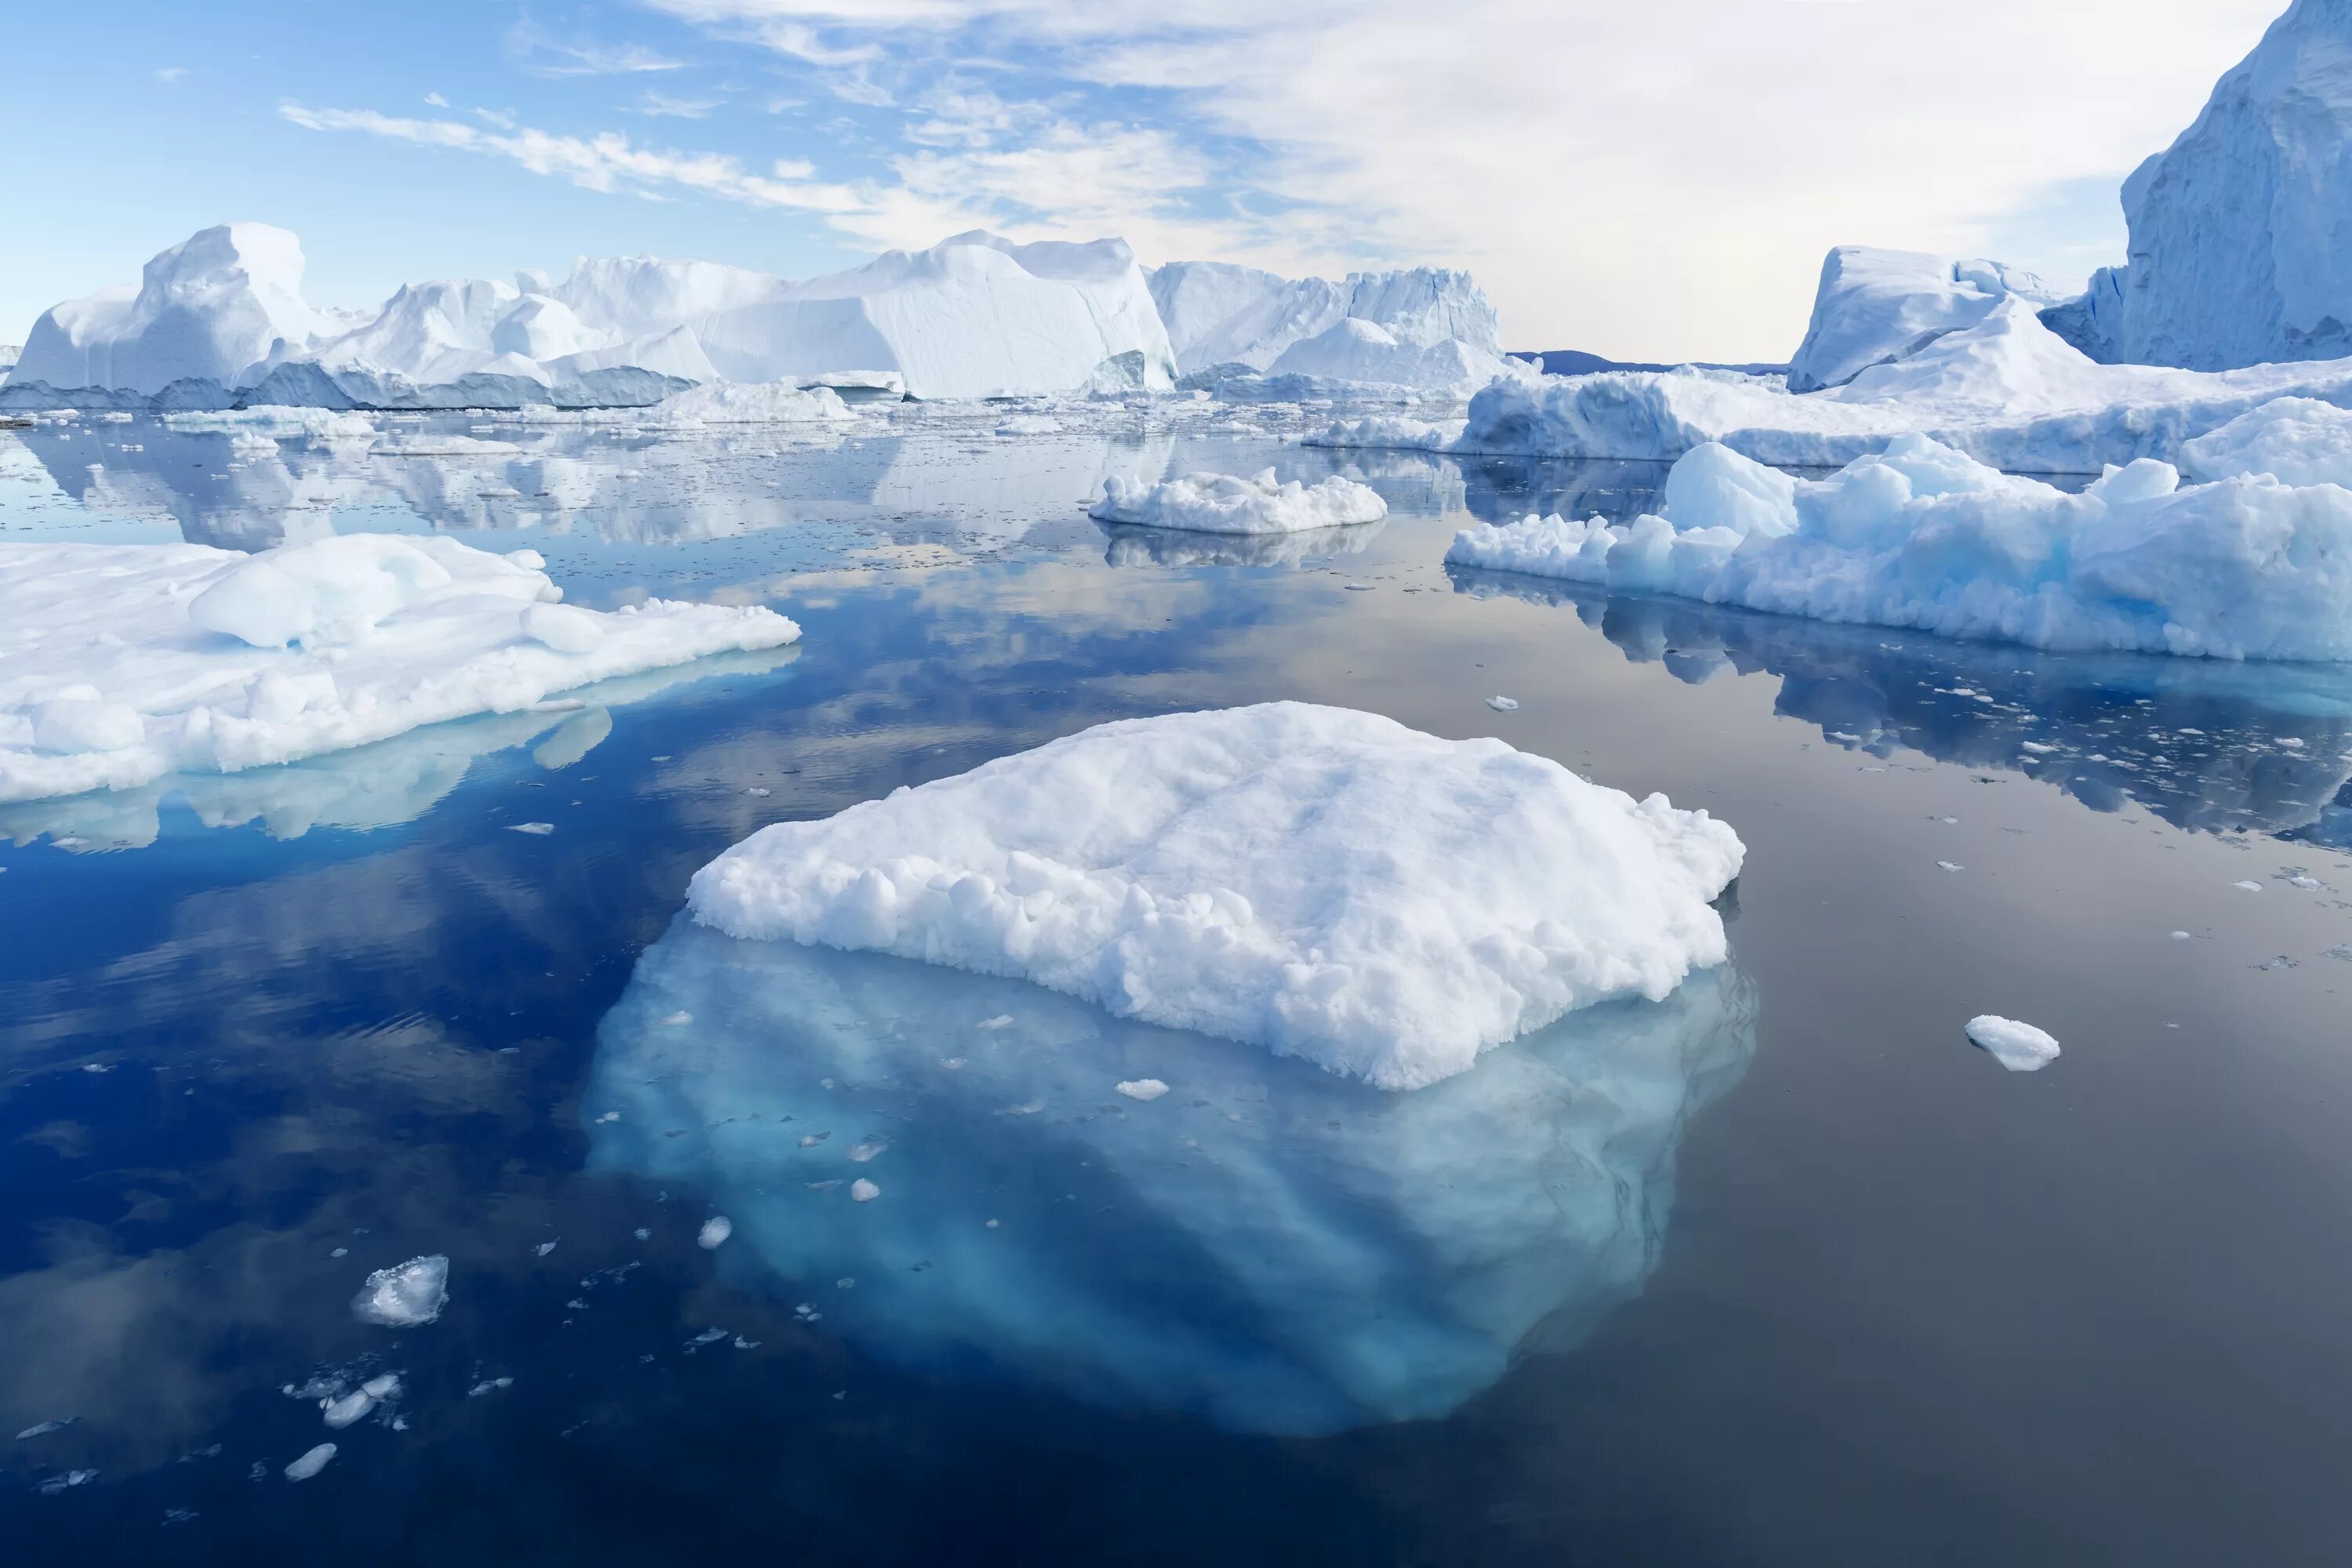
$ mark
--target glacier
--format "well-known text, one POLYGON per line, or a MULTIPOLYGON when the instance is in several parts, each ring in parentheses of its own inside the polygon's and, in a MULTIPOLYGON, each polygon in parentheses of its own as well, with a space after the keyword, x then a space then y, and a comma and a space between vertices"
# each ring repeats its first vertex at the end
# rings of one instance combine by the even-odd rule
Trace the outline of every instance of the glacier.
POLYGON ((1606 1313, 1640 1292, 1666 1245, 1678 1146, 1692 1118, 1737 1082, 1754 1053, 1755 986, 1731 965, 1698 973, 1660 1002, 1627 1000, 1585 1009, 1486 1054, 1474 1069, 1411 1093, 1390 1093, 1246 1045, 1126 1018, 1025 983, 882 954, 736 939, 682 917, 642 957, 599 1033, 580 1111, 594 1170, 632 1175, 731 1217, 733 1237, 714 1259, 723 1282, 802 1300, 822 1289, 825 1326, 860 1353, 929 1375, 1039 1384, 1102 1408, 1188 1415, 1230 1430, 1305 1436, 1448 1414, 1497 1380, 1519 1354, 1571 1347, 1606 1313), (1146 1102, 1118 1090, 1157 1080, 1169 1091, 1146 1102), (881 1189, 871 1203, 852 1201, 861 1177, 881 1189))
POLYGON ((2130 650, 2226 658, 2352 660, 2352 491, 2329 484, 2294 486, 2263 473, 2184 486, 2173 466, 2148 458, 2113 469, 2078 494, 1997 470, 1916 433, 1822 480, 1796 479, 1714 444, 1683 457, 1669 478, 1662 511, 1622 525, 1549 516, 1462 530, 1446 556, 1455 565, 1556 577, 1827 620, 1869 623, 2056 649, 2130 650))
POLYGON ((535 551, 494 554, 447 538, 349 533, 248 554, 196 544, 0 543, 0 804, 140 786, 176 773, 231 773, 361 746, 446 720, 525 710, 569 689, 725 652, 774 648, 798 640, 799 627, 765 607, 726 607, 656 600, 607 613, 565 605, 535 551))
POLYGON ((814 821, 772 825, 716 858, 692 879, 688 905, 697 921, 734 936, 883 952, 1029 981, 1147 1021, 1253 1043, 1385 1088, 1418 1088, 1467 1070, 1480 1053, 1576 1008, 1625 995, 1662 999, 1693 971, 1722 963, 1727 950, 1715 900, 1738 873, 1744 849, 1728 826, 1654 795, 1640 802, 1496 740, 1442 741, 1374 714, 1290 702, 1112 722, 814 821))

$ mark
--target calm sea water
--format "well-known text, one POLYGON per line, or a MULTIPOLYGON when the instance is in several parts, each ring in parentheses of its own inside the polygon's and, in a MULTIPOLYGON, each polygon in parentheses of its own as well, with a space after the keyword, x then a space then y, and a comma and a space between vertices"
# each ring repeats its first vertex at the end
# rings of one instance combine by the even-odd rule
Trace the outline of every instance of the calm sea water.
POLYGON ((774 604, 806 627, 801 647, 586 692, 581 710, 481 721, 270 773, 0 810, 0 1532, 20 1562, 648 1563, 748 1555, 848 1563, 2137 1563, 2342 1562, 2352 1514, 2338 1477, 2352 1426, 2348 982, 2352 982, 2352 678, 2331 670, 2037 655, 1446 571, 1451 531, 1533 506, 1634 515, 1661 471, 1313 452, 1216 416, 1000 439, 983 417, 927 415, 886 437, 493 430, 530 448, 498 461, 394 461, 289 442, 274 459, 147 421, 0 434, 0 538, 194 539, 247 548, 331 530, 446 528, 491 548, 539 547, 576 601, 609 605, 646 593, 774 604), (1442 735, 1496 734, 1614 785, 1717 811, 1747 840, 1727 965, 1661 1006, 1601 1009, 1507 1048, 1438 1090, 1388 1097, 1222 1043, 1119 1023, 1061 997, 908 963, 732 944, 677 922, 690 873, 762 823, 817 816, 1113 718, 1283 697, 1359 706, 1442 735), (1264 467, 1366 478, 1391 501, 1385 525, 1263 550, 1097 528, 1081 509, 1106 473, 1264 467), (357 1321, 350 1303, 369 1271, 427 1253, 451 1259, 445 1312, 404 1331, 357 1321), (2009 1075, 1960 1033, 1983 1011, 2037 1022, 2065 1047, 2045 1072, 2009 1075), (337 1432, 319 1400, 389 1372, 401 1392, 337 1432), (1148 1108, 1101 1092, 1146 1068, 1185 1087, 1148 1108), (337 1457, 299 1484, 283 1467, 329 1439, 337 1457))

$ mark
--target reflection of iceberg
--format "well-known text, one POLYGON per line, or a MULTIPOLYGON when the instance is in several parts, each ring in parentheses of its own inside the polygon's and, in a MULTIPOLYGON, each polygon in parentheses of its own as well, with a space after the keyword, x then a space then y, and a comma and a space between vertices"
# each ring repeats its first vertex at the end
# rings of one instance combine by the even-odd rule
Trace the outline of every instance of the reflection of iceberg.
POLYGON ((1695 683, 1726 670, 1780 676, 1778 711, 1818 724, 1830 738, 1884 757, 1900 746, 1970 767, 2008 769, 2042 778, 2102 812, 2137 804, 2176 826, 2215 831, 2246 828, 2352 846, 2352 671, 2335 665, 2253 664, 2132 654, 2051 654, 2018 647, 1964 643, 1874 626, 1841 626, 1676 599, 1613 595, 1588 585, 1447 566, 1457 592, 1570 606, 1635 662, 1661 661, 1680 679, 1695 683))
POLYGON ((374 744, 236 773, 173 773, 139 787, 0 805, 0 837, 23 844, 46 835, 90 851, 143 847, 156 841, 163 803, 176 795, 206 827, 236 826, 257 821, 273 838, 292 839, 318 827, 366 830, 412 822, 456 788, 479 757, 536 742, 531 759, 541 768, 557 772, 581 760, 612 732, 611 708, 650 700, 678 687, 716 678, 756 675, 778 669, 798 656, 797 647, 714 656, 697 662, 582 687, 538 708, 427 726, 374 744))
POLYGON ((593 1081, 583 1100, 597 1166, 698 1188, 735 1226, 722 1263, 764 1262, 793 1291, 822 1292, 827 1325, 871 1353, 904 1364, 1034 1379, 1103 1405, 1188 1411, 1240 1429, 1303 1434, 1447 1413, 1493 1382, 1539 1322, 1565 1340, 1641 1289, 1664 1240, 1675 1147, 1686 1120, 1740 1074, 1752 1049, 1753 988, 1730 968, 1696 973, 1665 1002, 1592 1008, 1485 1055, 1474 1069, 1410 1094, 1384 1092, 1251 1047, 1135 1023, 1027 984, 883 956, 732 939, 681 919, 646 955, 602 1030, 593 1081), (1171 1091, 1149 1104, 1122 1098, 1113 1085, 1151 1078, 1171 1091), (880 1187, 872 1202, 851 1201, 860 1177, 880 1187))
POLYGON ((1298 565, 1306 561, 1361 553, 1384 529, 1383 521, 1269 534, 1213 534, 1116 523, 1098 523, 1108 537, 1105 562, 1115 566, 1155 565, 1176 567, 1202 565, 1277 566, 1298 565))

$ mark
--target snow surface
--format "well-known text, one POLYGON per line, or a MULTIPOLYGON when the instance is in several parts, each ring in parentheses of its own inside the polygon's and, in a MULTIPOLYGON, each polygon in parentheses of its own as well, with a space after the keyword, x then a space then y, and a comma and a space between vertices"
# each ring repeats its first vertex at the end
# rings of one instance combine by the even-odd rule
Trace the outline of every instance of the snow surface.
POLYGON ((429 1255, 371 1273, 352 1304, 354 1314, 362 1321, 394 1327, 421 1326, 436 1321, 447 1300, 448 1258, 442 1255, 429 1255))
POLYGON ((1808 331, 1788 370, 1788 387, 1798 394, 1843 385, 1870 367, 1907 358, 1948 332, 1979 324, 2004 299, 2017 294, 2039 308, 2058 304, 2074 291, 2046 283, 2036 275, 1990 261, 1858 247, 1839 247, 1825 258, 1808 331))
POLYGON ((1479 1053, 1580 1007, 1633 994, 1656 999, 1727 953, 1715 899, 1738 873, 1744 849, 1729 826, 1654 795, 1640 802, 1496 740, 1442 741, 1371 714, 1288 702, 1114 722, 815 821, 772 824, 701 868, 688 889, 694 919, 733 935, 885 952, 1031 981, 1127 1016, 1257 1044, 1390 1089, 1419 1088, 1468 1069, 1479 1053))
POLYGON ((0 804, 144 784, 176 771, 229 773, 366 744, 449 719, 523 710, 558 691, 730 650, 769 648, 796 641, 799 628, 772 611, 652 601, 609 614, 565 606, 534 551, 493 555, 444 536, 346 534, 249 555, 195 544, 0 543, 0 804))
POLYGON ((2271 401, 2180 447, 2180 468, 2192 478, 2210 480, 2242 474, 2267 473, 2290 485, 2334 484, 2352 488, 2352 411, 2310 398, 2288 397, 2271 401))
POLYGON ((1969 1040, 1995 1058, 2004 1068, 2013 1072, 2038 1071, 2060 1056, 2060 1046, 2053 1037, 2036 1026, 1993 1015, 1982 1015, 1969 1020, 1964 1029, 1969 1040))
POLYGON ((921 1372, 991 1366, 1108 1408, 1187 1413, 1233 1429, 1303 1435, 1447 1414, 1500 1377, 1519 1350, 1563 1345, 1640 1289, 1664 1247, 1677 1142, 1691 1115, 1737 1079, 1752 1053, 1754 990, 1730 967, 1698 973, 1660 1003, 1626 1001, 1582 1010, 1485 1055, 1474 1069, 1410 1094, 1392 1094, 1231 1041, 1152 1026, 1014 981, 874 953, 732 939, 683 918, 647 951, 600 1032, 587 1102, 623 1108, 623 1121, 590 1126, 591 1163, 725 1205, 737 1229, 719 1265, 737 1281, 856 1279, 856 1289, 827 1307, 824 1324, 863 1353, 921 1372), (889 1128, 889 1173, 880 1202, 851 1203, 840 1139, 801 1148, 791 1129, 889 1128), (1157 1079, 1173 1089, 1139 1105, 1114 1087, 1157 1079), (1068 1179, 1005 1184, 1000 1173, 1049 1165, 1068 1179))
POLYGON ((2352 660, 2352 492, 2329 485, 2295 488, 2261 475, 2184 487, 2171 466, 2148 459, 2112 471, 2078 495, 1996 470, 1922 436, 1905 437, 1824 480, 1792 480, 1717 445, 1689 453, 1669 477, 1663 512, 1622 525, 1539 516, 1461 531, 1445 559, 1462 566, 1528 574, 1836 621, 1873 623, 2060 649, 2120 649, 2236 658, 2352 660))
POLYGON ((1088 513, 1097 521, 1223 535, 1282 533, 1377 521, 1387 516, 1386 501, 1368 486, 1335 475, 1309 486, 1298 480, 1278 481, 1272 467, 1248 478, 1198 472, 1154 484, 1111 476, 1105 480, 1103 495, 1088 513))
POLYGON ((2122 202, 2129 233, 2127 267, 2102 271, 2067 323, 2071 335, 2102 359, 2219 369, 2284 361, 2337 359, 2352 354, 2352 258, 2346 249, 2343 215, 2352 204, 2352 0, 2294 0, 2245 59, 2221 77, 2196 121, 2167 149, 2143 163, 2123 184, 2122 202))

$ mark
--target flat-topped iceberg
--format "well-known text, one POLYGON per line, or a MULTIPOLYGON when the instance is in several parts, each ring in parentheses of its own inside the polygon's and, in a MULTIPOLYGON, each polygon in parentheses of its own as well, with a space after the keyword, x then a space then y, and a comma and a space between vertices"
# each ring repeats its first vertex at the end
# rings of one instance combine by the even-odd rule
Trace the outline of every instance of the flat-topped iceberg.
POLYGON ((1859 247, 1838 247, 1825 259, 1807 333, 1788 368, 1788 389, 1800 394, 1844 384, 1864 371, 1909 357, 1947 333, 1979 324, 2006 298, 2021 297, 2039 308, 2058 304, 2072 291, 2045 282, 2037 275, 1997 262, 1859 247))
POLYGON ((1410 1094, 1391 1094, 1246 1045, 1141 1023, 1020 982, 873 953, 737 940, 681 919, 646 954, 604 1023, 581 1110, 594 1169, 631 1173, 730 1217, 732 1237, 715 1260, 730 1284, 824 1303, 824 1327, 866 1356, 962 1384, 1039 1384, 1105 1408, 1181 1414, 1242 1431, 1306 1435, 1448 1414, 1503 1375, 1518 1353, 1569 1347, 1642 1288, 1667 1246, 1677 1146, 1693 1115, 1735 1083, 1753 1053, 1755 988, 1730 965, 1697 973, 1658 1004, 1633 999, 1581 1010, 1486 1054, 1474 1069, 1410 1094))
POLYGON ((2293 487, 2263 473, 2185 487, 2172 466, 2147 459, 2113 470, 2078 494, 1994 469, 1916 434, 1820 481, 1794 479, 1713 445, 1683 458, 1668 479, 1662 512, 1623 525, 1544 516, 1462 531, 1446 556, 1454 564, 1553 577, 1834 621, 1872 623, 2059 649, 2116 649, 2236 658, 2352 660, 2352 492, 2329 484, 2293 487))
POLYGON ((1234 534, 1283 533, 1377 521, 1387 517, 1387 504, 1371 487, 1336 475, 1309 485, 1297 480, 1279 481, 1270 467, 1249 478, 1198 472, 1155 483, 1113 476, 1106 479, 1103 494, 1089 511, 1097 521, 1197 532, 1234 534))
POLYGON ((199 545, 0 544, 0 803, 138 786, 175 772, 234 772, 363 745, 449 719, 523 710, 571 687, 684 663, 715 652, 777 647, 798 639, 798 626, 770 610, 655 601, 609 613, 565 605, 535 552, 484 552, 444 536, 339 535, 251 555, 199 545))
POLYGON ((1262 1046, 1389 1089, 1420 1088, 1469 1069, 1479 1053, 1580 1007, 1630 994, 1656 999, 1726 955, 1724 924, 1711 903, 1738 872, 1744 848, 1728 826, 1654 795, 1640 802, 1496 740, 1444 741, 1362 711, 1280 702, 1110 723, 812 822, 773 824, 702 868, 688 891, 694 918, 732 935, 879 952, 1034 982, 1129 1016, 1262 1046))

